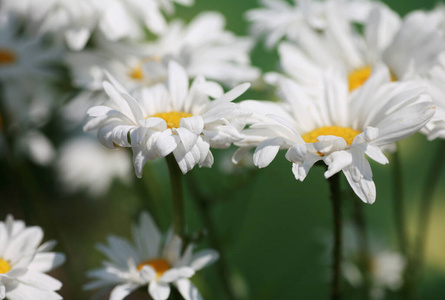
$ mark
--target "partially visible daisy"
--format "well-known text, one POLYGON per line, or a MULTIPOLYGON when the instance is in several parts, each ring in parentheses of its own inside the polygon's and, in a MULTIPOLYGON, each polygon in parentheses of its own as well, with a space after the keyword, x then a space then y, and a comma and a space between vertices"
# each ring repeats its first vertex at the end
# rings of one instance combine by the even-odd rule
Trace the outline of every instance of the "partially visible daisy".
POLYGON ((22 82, 26 80, 42 77, 54 76, 54 72, 50 69, 50 64, 61 58, 61 53, 59 50, 49 49, 44 46, 40 38, 27 35, 23 35, 19 33, 20 28, 18 22, 11 14, 6 17, 0 18, 0 81, 7 88, 6 81, 12 80, 22 82))
POLYGON ((433 140, 437 138, 445 139, 445 54, 442 54, 440 63, 433 67, 431 70, 423 79, 424 84, 428 87, 428 91, 431 95, 435 105, 437 109, 435 115, 431 121, 422 129, 422 133, 426 134, 429 140, 433 140))
POLYGON ((55 242, 52 241, 41 244, 43 237, 43 230, 39 227, 26 227, 24 221, 16 221, 9 215, 4 222, 0 220, 0 299, 17 300, 57 300, 63 298, 55 292, 62 287, 62 283, 50 276, 45 274, 63 263, 65 259, 64 255, 60 253, 50 252, 55 247, 55 242))
POLYGON ((184 68, 172 60, 168 67, 167 84, 159 84, 141 91, 140 96, 136 99, 131 96, 115 81, 104 83, 104 88, 110 99, 101 106, 92 107, 88 112, 91 119, 85 126, 85 130, 98 129, 98 139, 102 144, 111 149, 119 147, 131 147, 133 151, 133 160, 137 177, 141 177, 143 167, 147 161, 173 154, 183 174, 189 171, 196 165, 210 167, 213 163, 213 156, 209 148, 226 148, 233 142, 242 140, 238 130, 241 126, 237 120, 237 116, 244 115, 233 101, 248 89, 249 84, 242 84, 224 94, 222 88, 214 82, 207 81, 199 75, 189 87, 189 78, 184 68), (209 96, 217 99, 211 101, 209 96))
POLYGON ((103 37, 97 36, 98 49, 68 54, 67 61, 74 78, 73 84, 83 90, 79 94, 66 108, 66 115, 75 121, 81 121, 77 116, 91 107, 99 104, 105 100, 106 96, 102 88, 102 83, 105 78, 104 69, 114 77, 127 89, 131 91, 145 87, 149 87, 166 81, 169 62, 173 60, 178 62, 184 67, 191 78, 201 75, 209 79, 231 86, 244 82, 252 82, 258 79, 261 71, 251 65, 249 55, 252 45, 251 39, 238 37, 224 29, 225 23, 224 17, 217 13, 203 13, 186 26, 181 21, 173 21, 166 31, 158 37, 156 41, 143 43, 110 41, 103 37))
POLYGON ((124 151, 113 151, 104 147, 88 136, 71 139, 62 145, 56 167, 61 181, 69 192, 85 190, 89 194, 93 196, 98 196, 107 192, 115 179, 119 179, 123 182, 129 182, 132 177, 131 172, 131 161, 129 156, 124 151))
POLYGON ((182 252, 182 242, 179 237, 170 234, 164 242, 162 235, 149 214, 143 212, 140 217, 139 224, 133 227, 133 244, 122 238, 112 236, 108 237, 108 246, 100 244, 97 248, 108 258, 103 264, 103 268, 91 271, 87 275, 95 281, 87 285, 85 289, 112 288, 109 300, 121 300, 138 288, 148 286, 148 292, 154 300, 164 300, 168 298, 171 292, 171 286, 175 287, 185 300, 197 300, 202 298, 199 292, 190 279, 197 271, 211 264, 218 259, 218 253, 208 249, 194 253, 194 246, 190 244, 182 252))
MULTIPOLYGON (((245 139, 237 144, 245 149, 255 146, 254 163, 261 168, 268 166, 275 157, 280 149, 287 149, 286 158, 292 162, 292 170, 297 180, 303 181, 311 168, 317 161, 324 161, 328 167, 324 177, 328 178, 340 171, 344 173, 350 185, 361 200, 367 203, 374 203, 376 196, 375 185, 372 178, 372 170, 364 154, 381 164, 389 163, 380 147, 390 144, 407 137, 418 131, 433 117, 435 110, 429 96, 425 93, 425 89, 414 82, 391 83, 390 73, 384 65, 375 65, 373 75, 357 93, 349 93, 348 83, 343 70, 339 68, 330 68, 323 76, 319 84, 318 97, 314 99, 299 85, 294 81, 287 79, 280 80, 280 91, 283 97, 283 103, 278 103, 259 101, 245 101, 240 104, 241 108, 257 113, 257 120, 250 120, 253 124, 244 131, 245 139)), ((238 159, 239 155, 235 155, 234 160, 238 159)))
POLYGON ((341 6, 345 11, 344 16, 352 21, 362 23, 366 18, 371 8, 372 2, 367 0, 360 0, 356 1, 346 0, 329 0, 325 1, 305 0, 294 0, 294 5, 289 4, 287 1, 279 0, 260 0, 265 8, 259 8, 248 11, 246 15, 247 19, 252 23, 251 28, 252 33, 256 36, 265 35, 266 46, 270 48, 283 38, 293 41, 298 40, 302 27, 308 27, 317 30, 324 30, 327 26, 327 13, 332 5, 341 6))
POLYGON ((5 0, 3 6, 7 9, 18 13, 27 18, 29 28, 41 34, 50 33, 61 40, 65 40, 69 48, 77 51, 83 49, 95 31, 99 31, 109 39, 114 41, 122 38, 139 39, 144 38, 144 31, 141 23, 145 24, 152 33, 161 34, 167 26, 162 10, 166 10, 169 14, 173 12, 173 1, 187 6, 193 4, 193 0, 78 0, 74 1, 68 0, 53 0, 23 1, 5 0))
POLYGON ((402 287, 404 278, 403 275, 406 265, 406 259, 399 253, 390 250, 379 240, 372 236, 369 240, 369 249, 367 249, 369 261, 366 262, 366 270, 364 270, 363 253, 360 252, 359 241, 356 230, 347 222, 343 232, 345 237, 343 254, 344 260, 342 269, 342 273, 344 277, 353 287, 360 288, 365 284, 365 275, 363 271, 369 272, 370 286, 370 293, 371 299, 376 300, 384 299, 387 290, 396 291, 402 287), (362 268, 359 267, 362 263, 362 268))
MULTIPOLYGON (((439 54, 445 50, 444 30, 439 29, 439 25, 442 19, 439 14, 416 11, 408 15, 402 21, 397 14, 381 3, 376 2, 364 25, 363 33, 360 33, 348 19, 343 17, 341 6, 334 6, 327 14, 327 29, 321 33, 315 30, 303 27, 296 43, 283 42, 279 47, 281 65, 285 73, 310 89, 316 89, 317 80, 321 73, 330 65, 340 63, 346 69, 350 90, 354 90, 361 86, 369 77, 372 72, 372 65, 381 62, 385 63, 390 69, 393 80, 410 80, 419 75, 425 75, 438 61, 439 54)), ((265 78, 269 82, 275 82, 280 75, 272 73, 265 78)))

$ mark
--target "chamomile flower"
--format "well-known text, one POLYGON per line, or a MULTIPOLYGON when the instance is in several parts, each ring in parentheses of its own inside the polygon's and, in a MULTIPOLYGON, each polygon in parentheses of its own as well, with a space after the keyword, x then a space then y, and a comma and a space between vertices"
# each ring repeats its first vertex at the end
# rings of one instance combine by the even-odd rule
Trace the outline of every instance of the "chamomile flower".
MULTIPOLYGON (((381 3, 375 3, 364 26, 363 34, 356 29, 353 23, 344 17, 345 13, 341 6, 333 6, 327 14, 327 28, 321 33, 304 26, 295 45, 284 41, 279 47, 282 67, 285 73, 310 89, 315 89, 319 75, 330 65, 340 63, 346 68, 350 91, 354 90, 361 86, 369 77, 372 72, 372 65, 379 62, 385 63, 390 69, 393 80, 410 80, 419 75, 424 75, 437 63, 439 54, 445 49, 444 31, 439 29, 439 23, 443 20, 439 15, 418 11, 413 12, 401 20, 399 16, 381 3)), ((269 82, 275 82, 280 75, 272 73, 265 78, 269 82)))
POLYGON ((89 194, 93 196, 98 196, 107 192, 115 179, 118 179, 123 182, 128 182, 131 177, 131 161, 129 156, 124 151, 113 151, 106 148, 99 144, 92 138, 88 136, 72 138, 62 145, 56 166, 61 181, 69 192, 85 190, 89 194))
POLYGON ((19 300, 55 300, 63 298, 55 292, 61 288, 62 284, 57 280, 45 274, 63 263, 65 259, 64 255, 60 253, 50 252, 56 244, 52 241, 41 244, 43 237, 43 232, 41 228, 36 226, 32 227, 26 227, 24 222, 15 220, 9 215, 4 222, 0 221, 0 299, 19 300))
POLYGON ((108 246, 100 244, 97 248, 109 259, 103 263, 103 268, 88 272, 88 276, 95 280, 85 287, 87 289, 112 288, 109 300, 121 300, 138 288, 148 286, 148 292, 154 300, 164 300, 169 297, 171 290, 171 285, 178 289, 183 298, 187 300, 197 300, 202 298, 199 292, 190 279, 197 271, 211 264, 218 259, 218 253, 208 249, 194 253, 194 245, 188 245, 183 252, 181 238, 170 234, 164 242, 161 233, 148 213, 141 213, 139 224, 133 227, 133 243, 129 243, 127 240, 112 236, 108 238, 108 246))
POLYGON ((414 82, 391 83, 390 73, 384 65, 376 65, 372 76, 360 90, 351 94, 344 71, 339 68, 332 68, 327 71, 320 82, 318 98, 311 98, 300 85, 289 79, 280 80, 280 91, 283 97, 283 103, 256 101, 245 101, 240 104, 241 108, 255 112, 259 118, 244 132, 246 139, 236 144, 246 149, 257 145, 254 156, 254 164, 261 168, 270 164, 280 149, 287 149, 286 158, 292 162, 292 170, 297 180, 303 181, 311 168, 317 161, 324 161, 328 167, 324 177, 328 178, 342 170, 354 192, 366 203, 374 203, 376 195, 375 185, 372 178, 372 170, 364 154, 381 164, 389 163, 380 147, 390 144, 407 137, 420 130, 432 117, 435 111, 429 96, 425 93, 425 89, 414 82))
POLYGON ((114 79, 113 83, 105 82, 104 87, 110 99, 101 106, 92 107, 88 112, 91 119, 85 126, 85 130, 98 129, 98 139, 102 144, 111 149, 119 147, 131 147, 133 151, 133 160, 137 176, 142 177, 142 169, 147 161, 173 154, 183 173, 190 171, 195 165, 210 167, 213 163, 213 157, 209 147, 220 148, 228 147, 231 143, 242 140, 238 130, 240 126, 235 117, 243 114, 232 101, 247 90, 250 84, 243 84, 224 94, 221 87, 217 83, 207 81, 202 77, 197 77, 189 88, 189 79, 185 69, 172 60, 168 66, 167 84, 159 84, 141 91, 140 98, 135 99, 126 92, 114 79), (212 102, 208 96, 216 98, 212 102))
POLYGON ((256 36, 265 35, 266 46, 270 48, 275 45, 280 39, 285 38, 289 40, 297 40, 301 31, 301 28, 307 26, 315 30, 324 30, 327 26, 327 19, 326 15, 332 5, 342 6, 346 12, 346 17, 352 21, 361 23, 365 20, 371 8, 371 2, 367 0, 360 1, 340 0, 329 0, 325 1, 305 0, 294 0, 294 5, 282 0, 262 0, 263 8, 254 9, 247 12, 246 17, 252 23, 251 28, 252 33, 256 36))

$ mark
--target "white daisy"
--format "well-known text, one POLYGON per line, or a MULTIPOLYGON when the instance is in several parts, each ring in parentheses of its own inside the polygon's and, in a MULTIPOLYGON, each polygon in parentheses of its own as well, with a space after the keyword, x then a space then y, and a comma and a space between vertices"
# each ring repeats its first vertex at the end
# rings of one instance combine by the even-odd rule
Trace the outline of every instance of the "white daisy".
MULTIPOLYGON (((394 81, 412 79, 417 75, 424 75, 433 66, 437 63, 439 54, 445 50, 445 41, 442 30, 437 29, 442 19, 439 15, 416 11, 401 20, 399 16, 381 3, 376 3, 364 25, 363 34, 359 33, 352 22, 343 16, 344 12, 341 6, 333 6, 327 14, 327 28, 321 33, 308 27, 302 27, 296 46, 286 41, 279 46, 282 67, 285 73, 310 89, 316 89, 317 80, 321 73, 330 65, 341 63, 348 73, 349 85, 351 91, 361 86, 370 76, 373 64, 383 62, 389 67, 394 81)), ((281 75, 272 73, 265 78, 269 82, 275 82, 281 75)))
MULTIPOLYGON (((369 257, 367 257, 366 270, 370 276, 370 293, 371 299, 376 300, 384 299, 387 290, 396 291, 402 287, 404 271, 406 266, 406 261, 402 254, 390 250, 379 240, 372 236, 369 240, 369 249, 367 249, 369 257)), ((342 268, 342 273, 346 280, 353 286, 357 288, 363 287, 365 279, 364 270, 359 267, 361 263, 363 268, 363 253, 360 253, 359 241, 356 230, 347 222, 342 234, 345 237, 343 254, 344 260, 342 268)))
POLYGON ((60 180, 70 192, 86 190, 87 193, 93 196, 98 196, 107 192, 112 184, 114 179, 118 179, 124 182, 129 182, 131 178, 131 161, 128 155, 123 151, 113 151, 104 147, 88 136, 74 138, 69 140, 61 146, 60 152, 56 165, 60 180))
POLYGON ((95 30, 99 31, 110 40, 116 40, 124 38, 139 39, 144 38, 144 31, 141 23, 145 24, 150 31, 156 34, 162 33, 167 25, 162 10, 166 10, 169 14, 173 12, 173 1, 185 5, 190 5, 194 2, 190 0, 81 0, 74 1, 68 0, 53 0, 23 1, 5 0, 3 5, 6 9, 11 10, 25 16, 28 20, 29 29, 41 34, 52 33, 55 37, 65 41, 71 50, 82 50, 95 30))
POLYGON ((301 31, 301 27, 308 27, 317 30, 324 30, 327 26, 327 19, 326 15, 332 5, 342 6, 346 13, 345 17, 355 22, 363 22, 366 18, 371 8, 371 2, 367 0, 329 0, 325 1, 305 0, 294 0, 294 5, 289 4, 287 1, 279 0, 261 0, 262 5, 266 7, 251 10, 247 12, 246 17, 251 23, 251 31, 256 36, 265 35, 266 46, 270 48, 283 38, 290 40, 297 40, 301 31))
POLYGON ((52 241, 41 244, 43 237, 43 230, 39 227, 26 227, 23 221, 16 221, 9 215, 4 222, 0 222, 0 299, 17 300, 55 300, 63 298, 55 292, 61 288, 62 284, 57 280, 45 274, 63 263, 65 259, 64 255, 60 253, 50 252, 56 244, 52 241))
POLYGON ((431 96, 433 101, 437 108, 436 113, 432 120, 422 129, 422 133, 426 134, 429 140, 432 140, 438 138, 445 139, 445 54, 442 54, 440 63, 432 68, 430 72, 423 78, 423 83, 428 87, 428 91, 431 96))
POLYGON ((103 70, 106 70, 120 82, 123 86, 131 91, 144 87, 152 86, 165 81, 167 76, 168 63, 172 60, 179 62, 186 70, 191 78, 201 75, 229 86, 233 86, 242 82, 251 82, 259 78, 261 72, 256 68, 251 66, 249 54, 252 44, 249 39, 237 37, 224 29, 224 17, 217 13, 203 13, 186 26, 181 21, 173 21, 166 31, 155 42, 137 43, 111 41, 99 36, 97 40, 99 49, 95 50, 72 53, 67 56, 67 61, 74 78, 74 85, 84 90, 76 98, 72 100, 66 110, 66 114, 69 119, 78 122, 83 119, 74 116, 84 116, 87 109, 104 101, 106 96, 102 88, 102 83, 105 78, 103 70))
POLYGON ((98 248, 109 260, 103 263, 103 268, 88 272, 89 277, 96 280, 89 284, 84 288, 92 289, 113 287, 109 300, 121 300, 138 288, 148 285, 148 292, 154 300, 164 300, 169 297, 172 285, 177 288, 185 300, 197 300, 202 298, 198 290, 189 279, 199 270, 211 264, 218 259, 218 253, 212 250, 202 250, 194 254, 193 245, 188 245, 182 252, 182 243, 179 237, 171 235, 162 243, 163 237, 148 213, 141 213, 139 224, 133 228, 134 245, 124 239, 112 236, 108 238, 109 246, 99 245, 98 248))
POLYGON ((287 149, 286 158, 293 163, 292 170, 297 180, 303 181, 311 167, 318 161, 322 160, 329 166, 324 176, 328 178, 340 171, 344 173, 353 190, 366 204, 375 202, 376 193, 369 162, 365 159, 365 155, 382 164, 387 164, 388 160, 379 148, 407 137, 421 129, 434 115, 435 109, 424 89, 414 82, 390 83, 391 79, 388 69, 382 65, 376 65, 372 76, 361 89, 354 93, 349 93, 346 77, 343 71, 333 68, 326 72, 320 82, 318 98, 311 98, 300 85, 289 79, 282 79, 280 87, 284 103, 279 103, 256 101, 245 101, 240 104, 242 109, 254 111, 259 115, 258 121, 245 130, 246 140, 236 144, 247 148, 258 145, 254 155, 254 164, 261 168, 270 164, 280 149, 287 149))
POLYGON ((20 34, 20 28, 15 17, 9 16, 0 19, 0 82, 7 87, 7 81, 19 81, 23 84, 23 80, 35 79, 43 76, 47 78, 55 75, 49 66, 61 57, 59 50, 49 49, 43 46, 40 38, 20 34))
POLYGON ((241 85, 222 95, 222 87, 215 83, 206 81, 203 77, 196 77, 189 89, 189 79, 185 69, 175 62, 171 61, 168 68, 168 80, 166 84, 159 84, 141 91, 140 98, 135 99, 131 96, 113 79, 113 83, 105 82, 103 87, 111 99, 102 105, 91 108, 88 113, 92 119, 85 125, 84 130, 98 129, 98 140, 111 150, 117 147, 133 147, 133 160, 137 176, 142 177, 142 168, 147 161, 166 156, 173 153, 183 173, 189 172, 195 165, 210 167, 213 163, 213 157, 209 147, 220 148, 228 147, 233 142, 242 140, 238 130, 242 125, 235 121, 237 116, 244 115, 232 101, 246 91, 250 85, 246 83, 241 85), (208 96, 217 98, 212 102, 208 96))

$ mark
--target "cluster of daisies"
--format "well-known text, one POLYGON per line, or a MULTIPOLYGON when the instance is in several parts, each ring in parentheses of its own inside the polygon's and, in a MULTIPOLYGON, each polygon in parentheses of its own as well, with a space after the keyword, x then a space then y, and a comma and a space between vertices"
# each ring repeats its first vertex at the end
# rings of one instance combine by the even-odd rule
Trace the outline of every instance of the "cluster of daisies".
MULTIPOLYGON (((246 17, 251 23, 252 37, 239 37, 225 29, 225 18, 218 12, 203 12, 187 23, 174 17, 175 5, 193 6, 193 0, 1 0, 0 5, 0 135, 0 156, 10 151, 16 156, 26 155, 37 164, 54 167, 69 190, 83 189, 94 195, 107 191, 114 177, 131 181, 131 160, 123 148, 131 148, 134 173, 141 179, 145 164, 158 158, 173 157, 184 175, 196 166, 211 168, 214 162, 211 148, 238 147, 232 158, 234 165, 253 155, 254 166, 266 168, 283 149, 296 180, 303 181, 315 164, 323 163, 327 166, 324 175, 327 179, 342 171, 355 194, 364 202, 371 204, 376 200, 376 190, 368 157, 380 164, 389 163, 385 153, 397 151, 395 143, 420 131, 431 140, 445 137, 445 8, 439 7, 432 11, 415 11, 402 18, 381 2, 366 0, 297 0, 292 4, 283 0, 263 0, 263 7, 247 12, 246 17), (280 57, 280 66, 277 71, 264 74, 250 63, 250 53, 256 39, 264 39, 267 47, 277 49, 280 57), (273 101, 269 99, 238 101, 252 85, 259 87, 267 85, 272 86, 276 94, 273 101), (55 116, 64 125, 60 129, 67 138, 56 146, 42 130, 55 116)), ((193 244, 188 244, 173 232, 163 236, 148 213, 142 213, 138 225, 133 228, 133 243, 113 236, 97 248, 107 257, 102 268, 88 273, 94 280, 86 288, 109 290, 111 300, 121 300, 137 289, 148 286, 148 292, 154 300, 168 299, 172 286, 187 300, 201 299, 200 293, 190 280, 195 272, 215 261, 219 254, 212 250, 194 251, 193 244)), ((61 254, 49 252, 55 243, 49 242, 41 245, 42 230, 9 218, 0 223, 0 299, 18 300, 37 299, 62 299, 56 292, 61 286, 61 282, 44 274, 64 262, 61 254)))

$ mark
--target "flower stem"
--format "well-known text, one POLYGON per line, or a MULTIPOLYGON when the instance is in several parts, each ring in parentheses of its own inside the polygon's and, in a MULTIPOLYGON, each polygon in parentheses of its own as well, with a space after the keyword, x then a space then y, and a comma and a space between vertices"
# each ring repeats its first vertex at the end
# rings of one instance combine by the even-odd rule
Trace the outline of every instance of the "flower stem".
POLYGON ((364 291, 365 295, 364 299, 368 300, 370 299, 371 281, 370 277, 371 267, 371 259, 369 251, 369 246, 366 225, 366 220, 365 215, 363 209, 363 203, 356 197, 352 197, 353 204, 354 208, 354 214, 353 218, 354 220, 359 249, 360 260, 361 262, 361 267, 364 279, 364 291))
POLYGON ((211 208, 210 206, 212 202, 203 195, 199 189, 193 176, 191 174, 187 177, 188 181, 188 185, 195 201, 198 211, 205 226, 209 232, 208 237, 211 247, 215 249, 220 255, 219 259, 216 263, 217 272, 220 278, 224 299, 231 300, 237 299, 236 298, 230 284, 230 273, 229 266, 225 252, 221 243, 217 236, 215 225, 213 219, 211 215, 211 208))
POLYGON ((438 185, 441 173, 445 164, 445 140, 441 140, 435 157, 434 157, 423 188, 421 195, 417 231, 413 256, 413 265, 414 263, 413 271, 415 271, 417 281, 422 271, 424 258, 424 254, 427 241, 429 220, 431 212, 434 193, 438 185))
POLYGON ((404 197, 403 184, 402 169, 400 155, 400 143, 397 148, 396 152, 393 153, 392 174, 393 172, 394 195, 393 193, 394 201, 394 215, 399 247, 399 251, 408 259, 408 244, 406 231, 405 210, 405 201, 404 197))
POLYGON ((340 178, 340 174, 338 173, 328 179, 330 186, 330 192, 332 204, 333 212, 334 231, 333 258, 332 276, 331 297, 332 300, 339 300, 341 295, 341 271, 342 249, 342 231, 341 208, 341 197, 340 178))
POLYGON ((166 159, 169 171, 170 178, 172 190, 173 210, 173 225, 174 233, 178 235, 181 239, 184 245, 186 240, 185 237, 185 222, 184 205, 183 196, 182 177, 183 175, 181 171, 173 154, 171 154, 166 157, 166 159))

